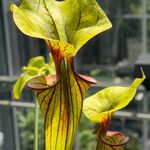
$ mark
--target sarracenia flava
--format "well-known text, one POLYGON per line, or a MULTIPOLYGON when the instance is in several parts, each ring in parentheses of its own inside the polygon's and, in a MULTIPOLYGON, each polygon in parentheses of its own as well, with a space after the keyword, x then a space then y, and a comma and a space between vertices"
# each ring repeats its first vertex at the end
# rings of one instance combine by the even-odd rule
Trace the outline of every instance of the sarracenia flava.
MULTIPOLYGON (((27 85, 34 91, 40 106, 42 112, 45 119, 45 150, 71 150, 72 148, 76 131, 79 121, 81 115, 83 98, 86 91, 87 91, 91 84, 95 84, 96 80, 87 76, 76 73, 74 65, 74 57, 80 48, 90 39, 96 35, 108 29, 112 26, 105 14, 96 2, 95 0, 64 0, 60 1, 56 0, 22 0, 22 1, 19 7, 13 4, 11 6, 11 10, 13 13, 13 17, 14 21, 19 29, 25 34, 36 38, 40 38, 44 39, 52 55, 55 64, 56 74, 50 75, 51 74, 42 75, 39 73, 39 69, 34 62, 34 67, 25 68, 23 69, 27 69, 27 73, 23 74, 22 77, 28 76, 24 82, 24 86, 27 81, 27 85), (33 72, 34 69, 34 75, 30 72, 30 68, 33 72)), ((41 67, 45 69, 46 65, 41 67)), ((19 92, 16 96, 19 97, 19 92)), ((21 86, 20 92, 21 92, 22 88, 21 86)))
POLYGON ((128 136, 127 136, 120 132, 116 131, 107 131, 108 129, 109 124, 114 114, 117 110, 121 109, 129 104, 130 101, 132 100, 136 93, 138 86, 144 81, 145 77, 143 70, 142 71, 142 78, 136 78, 132 84, 128 87, 114 86, 106 88, 95 94, 85 99, 83 105, 83 111, 86 117, 93 122, 99 123, 99 124, 98 128, 94 132, 97 136, 97 150, 123 150, 129 139, 128 136))

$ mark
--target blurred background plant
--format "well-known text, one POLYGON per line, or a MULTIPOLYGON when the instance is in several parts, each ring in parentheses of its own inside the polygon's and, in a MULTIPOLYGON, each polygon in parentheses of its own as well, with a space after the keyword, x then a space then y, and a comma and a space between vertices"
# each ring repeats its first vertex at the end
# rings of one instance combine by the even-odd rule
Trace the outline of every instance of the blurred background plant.
MULTIPOLYGON (((22 150, 33 150, 34 136, 34 115, 34 111, 33 109, 23 110, 22 109, 17 111, 18 122, 18 126, 20 131, 20 138, 22 150)), ((79 142, 80 146, 80 150, 94 150, 96 146, 96 138, 94 134, 91 133, 93 132, 95 127, 94 123, 92 123, 82 115, 81 118, 80 124, 79 125, 77 142, 79 142)), ((130 140, 125 149, 126 150, 140 150, 140 137, 138 133, 137 133, 139 125, 138 123, 133 123, 133 121, 131 125, 132 129, 127 129, 123 129, 123 132, 130 136, 130 140), (133 127, 134 128, 136 129, 133 130, 133 127)), ((39 135, 38 139, 39 145, 39 150, 43 150, 44 142, 43 138, 44 136, 43 123, 41 114, 39 114, 39 135)), ((116 119, 114 119, 113 123, 113 127, 110 127, 114 129, 119 129, 121 130, 120 126, 121 122, 123 125, 123 122, 116 119)))
MULTIPOLYGON (((21 149, 25 148, 25 150, 33 150, 34 138, 34 131, 35 115, 35 111, 33 109, 29 109, 27 110, 18 110, 17 113, 18 121, 18 125, 20 132, 20 137, 21 141, 20 139, 23 148, 21 149)), ((39 132, 38 137, 38 146, 39 150, 43 150, 44 148, 44 129, 43 118, 41 113, 39 113, 39 123, 38 134, 39 132)))
POLYGON ((78 135, 79 139, 78 139, 80 143, 80 149, 83 150, 91 150, 95 149, 96 145, 96 138, 94 134, 91 134, 94 126, 94 124, 88 121, 85 117, 85 116, 82 115, 81 118, 79 126, 79 131, 78 135))

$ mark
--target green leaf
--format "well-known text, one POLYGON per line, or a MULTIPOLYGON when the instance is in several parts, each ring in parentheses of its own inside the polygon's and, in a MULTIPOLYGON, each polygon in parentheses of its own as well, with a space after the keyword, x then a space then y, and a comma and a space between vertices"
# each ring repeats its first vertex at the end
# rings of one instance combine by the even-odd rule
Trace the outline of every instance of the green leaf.
POLYGON ((95 94, 91 96, 84 100, 83 109, 83 111, 86 117, 90 120, 94 122, 104 122, 112 117, 112 114, 116 111, 128 105, 129 103, 133 98, 134 97, 138 87, 143 81, 145 78, 144 72, 142 70, 142 78, 136 78, 130 87, 126 87, 114 86, 106 88, 95 94))
POLYGON ((40 69, 45 66, 45 62, 44 57, 40 56, 36 56, 38 57, 34 57, 30 59, 27 66, 23 66, 22 69, 24 71, 32 71, 32 73, 36 74, 34 75, 38 74, 39 70, 40 69))
POLYGON ((40 68, 44 67, 45 63, 44 57, 42 56, 36 56, 38 57, 34 57, 29 60, 27 67, 33 67, 40 68))
POLYGON ((45 63, 44 57, 40 56, 36 56, 38 57, 31 58, 29 61, 28 65, 23 67, 22 70, 25 71, 25 72, 21 74, 21 75, 16 82, 13 89, 14 97, 17 99, 19 99, 22 91, 27 82, 31 79, 37 76, 46 75, 51 75, 55 74, 55 68, 53 60, 51 56, 50 57, 50 61, 52 61, 48 64, 45 63))
POLYGON ((68 53, 71 53, 73 57, 81 47, 90 39, 96 35, 108 29, 112 26, 110 22, 105 14, 96 2, 95 0, 81 0, 83 1, 75 0, 66 0, 59 2, 55 0, 23 0, 20 6, 18 7, 13 4, 11 6, 11 10, 13 13, 13 17, 15 22, 17 26, 21 31, 27 35, 34 37, 52 41, 53 40, 59 40, 70 44, 74 46, 75 48, 70 52, 70 49, 68 49, 68 53))
POLYGON ((19 99, 23 89, 27 82, 28 81, 34 77, 36 76, 29 72, 25 72, 27 73, 23 73, 18 79, 15 84, 13 89, 14 97, 17 99, 19 99))

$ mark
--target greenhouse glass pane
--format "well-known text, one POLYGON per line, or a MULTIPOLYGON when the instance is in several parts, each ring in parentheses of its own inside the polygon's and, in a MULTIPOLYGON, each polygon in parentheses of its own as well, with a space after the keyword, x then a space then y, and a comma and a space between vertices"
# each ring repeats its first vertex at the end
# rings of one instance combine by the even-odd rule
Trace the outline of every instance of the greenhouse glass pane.
POLYGON ((141 4, 141 0, 104 0, 106 1, 97 0, 100 5, 105 9, 105 12, 109 12, 110 14, 110 10, 112 12, 117 12, 115 11, 120 10, 120 13, 125 14, 139 14, 143 12, 141 4))
POLYGON ((2 8, 2 3, 0 0, 0 65, 1 63, 0 71, 0 75, 6 75, 7 73, 7 65, 6 60, 7 62, 6 53, 5 41, 4 36, 5 38, 4 33, 4 27, 3 23, 2 8))
POLYGON ((133 1, 129 0, 124 0, 126 1, 122 0, 121 1, 121 5, 123 13, 137 14, 142 13, 142 11, 141 0, 131 0, 133 1))
POLYGON ((122 58, 126 58, 130 67, 134 67, 136 61, 138 57, 142 52, 142 48, 141 33, 141 21, 138 19, 123 19, 120 24, 119 31, 118 35, 119 33, 118 40, 119 38, 118 45, 118 57, 122 58))
POLYGON ((148 35, 147 46, 147 50, 149 54, 150 52, 150 19, 148 19, 147 24, 147 35, 148 33, 147 37, 148 35))
POLYGON ((150 13, 150 0, 147 0, 147 12, 150 13))
POLYGON ((15 150, 14 139, 13 126, 12 113, 12 109, 9 107, 6 108, 2 106, 0 106, 0 150, 15 150))

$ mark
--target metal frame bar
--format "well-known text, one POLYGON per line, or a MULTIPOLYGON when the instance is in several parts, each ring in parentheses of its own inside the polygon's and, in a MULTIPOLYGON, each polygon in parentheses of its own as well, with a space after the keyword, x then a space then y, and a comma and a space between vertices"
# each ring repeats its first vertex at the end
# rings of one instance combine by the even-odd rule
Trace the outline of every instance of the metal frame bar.
MULTIPOLYGON (((118 111, 115 113, 115 117, 120 118, 120 117, 124 117, 128 119, 137 120, 146 120, 150 121, 150 114, 148 113, 140 113, 128 111, 118 111)), ((27 102, 12 101, 0 100, 0 107, 10 107, 23 108, 27 108, 31 109, 35 108, 35 103, 27 102)))
MULTIPOLYGON (((147 18, 148 20, 147 15, 147 0, 141 0, 141 4, 143 9, 142 20, 141 18, 142 24, 142 29, 141 27, 142 35, 142 52, 145 53, 148 51, 147 42, 148 35, 147 34, 147 18)), ((147 146, 148 136, 149 130, 148 126, 148 122, 147 120, 143 120, 143 138, 142 136, 143 144, 143 148, 144 150, 148 150, 147 146)), ((149 96, 144 96, 146 97, 143 102, 143 110, 145 113, 148 112, 148 104, 147 97, 149 96)), ((149 93, 145 93, 146 95, 149 93)))
POLYGON ((143 10, 142 19, 141 17, 142 21, 142 43, 143 51, 141 52, 146 53, 147 51, 147 0, 141 0, 141 2, 143 10))
MULTIPOLYGON (((143 14, 125 14, 124 13, 123 18, 132 19, 142 19, 143 18, 143 14)), ((150 14, 147 14, 146 12, 145 17, 146 19, 150 19, 150 14)))

